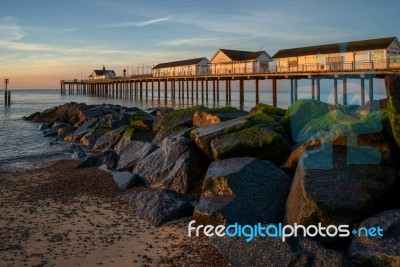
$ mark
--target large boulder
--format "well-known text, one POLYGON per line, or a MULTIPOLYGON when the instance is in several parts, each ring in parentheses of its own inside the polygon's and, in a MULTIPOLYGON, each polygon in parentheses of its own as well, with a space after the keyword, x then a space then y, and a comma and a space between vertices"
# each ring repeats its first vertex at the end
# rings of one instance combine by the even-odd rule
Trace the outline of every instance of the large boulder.
POLYGON ((251 115, 262 112, 272 117, 276 120, 278 121, 282 119, 285 115, 286 114, 286 110, 281 108, 265 104, 261 103, 258 104, 250 110, 249 114, 251 115))
POLYGON ((113 129, 113 130, 129 124, 131 115, 128 113, 118 113, 114 113, 108 114, 101 117, 96 125, 98 127, 102 127, 109 128, 113 129))
POLYGON ((195 207, 194 218, 198 224, 210 224, 214 225, 239 223, 239 224, 278 223, 283 220, 285 203, 289 193, 291 180, 285 173, 271 162, 249 157, 228 159, 214 162, 210 165, 203 183, 201 198, 197 206, 195 207))
POLYGON ((169 127, 177 125, 191 127, 193 127, 193 122, 194 112, 206 109, 204 106, 194 106, 189 108, 180 110, 176 110, 172 112, 165 116, 161 123, 161 127, 169 127))
POLYGON ((156 118, 156 116, 155 116, 143 111, 138 111, 133 113, 130 119, 130 125, 136 128, 140 128, 147 131, 151 131, 152 130, 152 126, 156 118))
POLYGON ((224 121, 241 117, 248 115, 248 112, 236 109, 237 108, 229 107, 224 107, 222 108, 208 109, 196 111, 193 116, 193 125, 197 127, 202 127, 208 125, 219 123, 223 121, 224 121))
POLYGON ((230 120, 215 124, 209 125, 192 130, 190 134, 191 139, 195 141, 197 145, 210 159, 214 159, 214 157, 211 146, 211 142, 215 139, 221 138, 222 136, 226 135, 243 130, 252 126, 258 125, 271 130, 275 132, 281 136, 286 140, 288 139, 285 132, 284 128, 268 115, 263 113, 259 113, 252 115, 230 120))
POLYGON ((131 140, 124 145, 119 147, 116 151, 119 158, 117 170, 132 170, 134 166, 135 166, 143 159, 158 148, 150 143, 141 141, 137 141, 131 140))
POLYGON ((110 169, 115 169, 117 165, 118 161, 118 157, 114 151, 112 150, 106 150, 102 152, 97 154, 92 155, 88 157, 82 162, 75 167, 75 168, 79 169, 80 168, 87 168, 95 166, 100 166, 104 164, 110 169))
POLYGON ((320 149, 308 150, 304 152, 298 165, 287 202, 286 220, 288 224, 316 225, 321 222, 323 226, 344 224, 351 225, 358 222, 379 209, 383 200, 387 198, 395 184, 397 176, 396 170, 386 166, 375 164, 350 164, 355 160, 360 162, 367 162, 376 155, 369 150, 359 147, 348 152, 348 147, 342 147, 323 145, 320 149))
POLYGON ((189 138, 190 136, 190 132, 194 129, 193 127, 189 128, 190 127, 175 125, 177 126, 167 127, 161 128, 154 137, 151 142, 153 144, 157 146, 161 146, 164 139, 168 137, 171 138, 177 138, 182 137, 189 138))
POLYGON ((107 132, 97 139, 95 144, 93 147, 93 151, 96 152, 101 152, 101 151, 114 148, 115 144, 119 141, 123 134, 127 126, 123 126, 115 130, 107 132))
POLYGON ((83 125, 76 130, 72 132, 63 139, 66 141, 75 142, 79 142, 82 137, 90 131, 91 127, 92 127, 98 122, 98 118, 93 118, 91 119, 83 124, 83 125))
POLYGON ((92 128, 91 128, 88 133, 87 133, 81 137, 80 142, 82 145, 88 148, 92 149, 98 139, 102 136, 108 132, 112 130, 111 128, 102 126, 96 126, 92 128))
POLYGON ((262 125, 257 125, 238 132, 232 133, 213 140, 211 143, 211 147, 214 159, 218 160, 237 157, 249 156, 269 160, 276 164, 280 164, 286 160, 290 153, 290 147, 287 141, 282 136, 262 125))
POLYGON ((162 123, 167 116, 175 110, 172 108, 165 107, 161 107, 149 113, 156 116, 152 126, 153 131, 159 131, 162 127, 162 123))
POLYGON ((348 251, 349 258, 354 265, 359 266, 381 267, 386 266, 400 266, 400 209, 396 209, 383 212, 365 220, 359 226, 360 236, 357 232, 354 237, 348 251), (379 233, 376 229, 372 236, 366 236, 372 234, 370 233, 366 234, 362 229, 370 229, 372 228, 377 229, 379 226, 381 230, 379 233))
POLYGON ((352 136, 361 134, 378 133, 382 131, 382 117, 380 111, 370 113, 366 118, 361 120, 351 115, 345 113, 340 110, 333 110, 321 117, 312 120, 305 124, 303 128, 297 132, 296 141, 301 142, 323 137, 326 138, 332 138, 340 136, 352 136))
POLYGON ((273 267, 281 267, 306 266, 315 267, 319 266, 330 267, 342 267, 349 266, 348 262, 341 253, 324 247, 316 241, 306 238, 289 237, 284 243, 280 238, 274 237, 256 237, 249 242, 246 242, 247 237, 231 237, 226 236, 222 237, 212 237, 211 242, 228 261, 234 266, 244 266, 262 267, 266 266, 273 267))
POLYGON ((137 215, 148 222, 152 225, 158 227, 167 222, 184 217, 191 216, 194 208, 190 200, 178 194, 174 191, 166 189, 159 190, 149 190, 119 197, 120 201, 131 203, 137 207, 137 215))
POLYGON ((135 166, 134 171, 136 173, 143 179, 144 184, 157 189, 171 189, 182 194, 186 193, 192 189, 195 183, 201 179, 206 167, 205 161, 191 140, 184 138, 166 138, 161 147, 150 154, 142 160, 135 166))
POLYGON ((299 161, 303 153, 307 150, 314 149, 319 147, 324 144, 347 147, 347 150, 350 152, 358 147, 364 148, 368 149, 369 148, 373 149, 380 154, 380 157, 377 157, 375 164, 381 164, 390 165, 393 163, 392 157, 392 153, 388 138, 384 132, 380 132, 380 133, 362 134, 354 136, 342 136, 334 137, 330 136, 329 138, 324 137, 310 140, 306 142, 297 145, 293 150, 289 157, 286 161, 281 167, 286 170, 289 174, 293 176, 296 170, 299 161))
POLYGON ((396 75, 388 75, 385 77, 385 81, 387 96, 387 110, 390 123, 393 137, 399 147, 400 147, 400 126, 399 128, 400 122, 400 77, 396 75))
POLYGON ((226 121, 216 124, 209 125, 192 130, 190 134, 191 139, 195 141, 196 145, 211 159, 213 159, 213 156, 211 146, 211 141, 225 134, 241 130, 247 128, 249 124, 244 118, 235 119, 226 121))

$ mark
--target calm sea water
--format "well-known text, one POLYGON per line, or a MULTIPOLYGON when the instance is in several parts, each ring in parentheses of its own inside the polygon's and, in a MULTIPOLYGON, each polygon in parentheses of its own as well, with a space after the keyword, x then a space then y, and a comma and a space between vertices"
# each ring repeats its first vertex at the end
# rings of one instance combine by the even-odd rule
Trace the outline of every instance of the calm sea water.
MULTIPOLYGON (((70 157, 71 153, 69 150, 70 144, 62 142, 56 145, 48 145, 52 138, 46 138, 38 128, 39 124, 22 120, 22 117, 49 108, 69 102, 75 102, 91 104, 99 104, 106 103, 123 105, 129 107, 135 106, 144 109, 159 106, 168 106, 176 108, 182 108, 198 104, 202 104, 209 107, 217 107, 211 100, 202 102, 200 89, 198 98, 194 97, 193 103, 190 98, 183 103, 174 103, 169 99, 165 100, 163 91, 160 101, 125 99, 120 99, 101 97, 94 97, 78 95, 60 95, 59 90, 12 90, 12 103, 10 107, 4 107, 4 91, 0 91, 0 171, 17 171, 32 168, 50 160, 65 157, 70 157)), ((290 85, 283 80, 278 82, 278 105, 285 108, 289 105, 290 93, 290 85)), ((358 80, 349 80, 348 89, 348 104, 359 104, 360 100, 358 80)), ((245 85, 246 91, 245 96, 244 109, 249 109, 255 105, 254 84, 246 80, 245 85)), ((271 86, 270 81, 260 81, 260 102, 271 104, 271 86)), ((332 102, 333 98, 331 81, 321 80, 321 100, 325 102, 332 102)), ((298 98, 310 98, 310 81, 300 79, 299 84, 298 98)), ((374 99, 386 98, 386 93, 382 81, 374 80, 374 99)), ((231 106, 239 107, 238 83, 234 81, 232 85, 232 101, 231 106)), ((225 100, 225 83, 221 82, 220 87, 220 106, 224 106, 225 100)), ((341 94, 341 86, 339 82, 339 97, 341 94)), ((367 89, 366 99, 368 102, 368 87, 367 89)), ((209 93, 210 100, 213 94, 209 93)))

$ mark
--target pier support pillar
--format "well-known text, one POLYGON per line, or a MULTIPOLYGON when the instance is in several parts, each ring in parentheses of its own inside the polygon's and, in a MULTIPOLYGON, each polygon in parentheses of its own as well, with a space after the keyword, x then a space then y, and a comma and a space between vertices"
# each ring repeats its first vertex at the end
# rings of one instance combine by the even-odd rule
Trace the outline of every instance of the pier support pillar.
POLYGON ((373 78, 370 78, 369 81, 369 101, 372 101, 373 99, 373 78))
POLYGON ((244 81, 245 80, 241 79, 239 81, 239 97, 240 109, 243 109, 244 107, 244 81))
POLYGON ((275 78, 273 79, 272 80, 272 105, 276 107, 277 105, 277 79, 275 78))
POLYGON ((259 102, 259 80, 257 79, 255 79, 255 95, 256 93, 255 98, 256 98, 255 100, 257 105, 259 102))
POLYGON ((201 80, 201 102, 204 103, 204 80, 201 80))
POLYGON ((192 80, 191 83, 191 100, 193 104, 194 101, 194 80, 192 80))
POLYGON ((164 101, 167 102, 168 93, 167 92, 167 80, 165 80, 164 85, 165 92, 164 93, 164 99, 165 97, 164 101))
POLYGON ((196 103, 198 103, 199 93, 199 89, 198 91, 199 87, 198 85, 198 81, 196 78, 196 103))
POLYGON ((217 102, 216 101, 215 85, 215 80, 213 80, 213 88, 212 86, 213 92, 213 103, 217 102))
POLYGON ((298 80, 296 79, 294 79, 294 101, 296 102, 298 99, 298 80))
POLYGON ((290 104, 293 104, 294 102, 294 83, 293 79, 290 79, 290 104))
POLYGON ((312 87, 311 85, 312 89, 311 87, 311 93, 313 94, 311 94, 313 101, 315 98, 315 80, 316 79, 312 78, 311 79, 312 87))
POLYGON ((140 93, 139 91, 140 96, 140 100, 144 99, 143 98, 143 82, 141 81, 139 81, 139 87, 140 93))
POLYGON ((154 99, 154 82, 152 79, 151 84, 151 97, 153 101, 154 99))
POLYGON ((336 105, 338 105, 338 84, 337 80, 339 79, 335 78, 334 79, 334 103, 336 105))
POLYGON ((208 80, 205 80, 206 88, 206 93, 205 91, 206 95, 206 101, 208 104, 208 80))
POLYGON ((217 80, 216 83, 216 88, 217 86, 216 91, 217 103, 219 103, 219 90, 220 92, 219 87, 219 80, 217 80))
POLYGON ((364 105, 365 103, 365 82, 364 78, 361 78, 360 81, 360 95, 361 105, 364 105))
POLYGON ((225 95, 226 104, 228 103, 229 99, 229 81, 231 81, 227 79, 225 82, 226 82, 225 95))
POLYGON ((146 79, 145 84, 146 86, 145 91, 146 89, 145 93, 146 95, 145 96, 147 101, 148 97, 148 82, 146 79))
POLYGON ((347 105, 347 79, 345 76, 343 79, 343 105, 347 105))
POLYGON ((162 100, 160 99, 161 97, 161 92, 160 94, 161 89, 160 86, 161 88, 160 80, 158 80, 158 101, 162 100))
POLYGON ((320 78, 317 78, 316 81, 316 96, 318 101, 320 101, 320 94, 321 96, 320 91, 320 87, 321 89, 320 84, 320 78))

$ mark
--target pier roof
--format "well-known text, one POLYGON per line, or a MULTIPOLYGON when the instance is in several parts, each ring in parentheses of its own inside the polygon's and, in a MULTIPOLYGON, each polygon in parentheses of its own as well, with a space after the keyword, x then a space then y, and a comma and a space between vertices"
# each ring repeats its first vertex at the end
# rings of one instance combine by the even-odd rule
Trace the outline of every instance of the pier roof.
POLYGON ((197 58, 184 60, 169 62, 165 63, 161 63, 155 66, 153 69, 165 68, 183 66, 192 65, 196 65, 200 63, 201 61, 206 60, 208 63, 208 59, 204 57, 200 58, 197 58))
POLYGON ((388 37, 384 38, 372 39, 339 43, 335 43, 322 45, 303 47, 288 49, 284 49, 280 50, 272 57, 273 59, 282 58, 301 56, 319 54, 337 53, 346 52, 355 52, 360 51, 380 49, 384 49, 388 48, 393 41, 397 39, 396 37, 388 37))

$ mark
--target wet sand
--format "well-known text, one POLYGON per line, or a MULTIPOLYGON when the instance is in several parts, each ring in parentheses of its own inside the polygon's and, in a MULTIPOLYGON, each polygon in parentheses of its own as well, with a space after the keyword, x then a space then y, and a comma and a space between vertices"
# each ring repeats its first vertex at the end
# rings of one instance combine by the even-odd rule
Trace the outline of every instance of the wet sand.
POLYGON ((187 236, 187 224, 191 219, 190 217, 168 223, 158 228, 153 227, 136 216, 134 206, 120 202, 114 198, 118 195, 147 190, 145 187, 136 187, 124 193, 118 191, 110 174, 95 168, 74 170, 78 162, 73 160, 61 160, 41 169, 19 173, 0 173, 0 266, 162 266, 230 266, 215 249, 210 245, 204 237, 195 238, 187 236))

